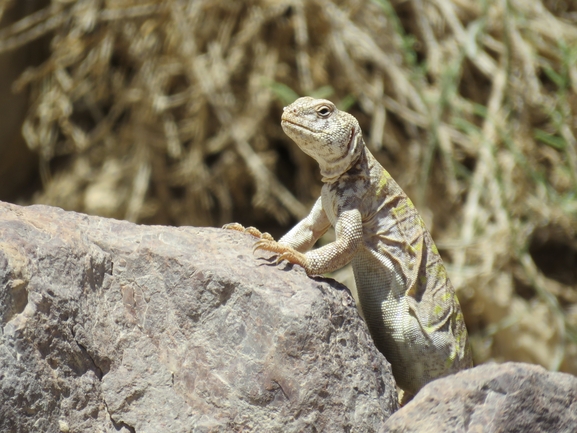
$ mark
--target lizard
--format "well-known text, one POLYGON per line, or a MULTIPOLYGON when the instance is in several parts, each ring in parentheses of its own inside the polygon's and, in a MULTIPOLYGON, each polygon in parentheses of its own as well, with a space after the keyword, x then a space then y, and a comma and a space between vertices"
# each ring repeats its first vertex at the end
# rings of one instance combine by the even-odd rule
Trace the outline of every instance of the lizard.
POLYGON ((277 264, 283 260, 302 266, 308 275, 320 275, 332 272, 351 262, 357 288, 360 305, 375 345, 390 363, 396 383, 403 392, 401 404, 407 403, 427 382, 473 366, 464 318, 457 297, 437 248, 421 217, 410 199, 366 147, 358 120, 353 116, 339 109, 329 100, 302 97, 283 109, 281 125, 285 133, 307 154, 318 162, 323 182, 321 194, 309 214, 277 242, 267 233, 262 233, 254 227, 246 228, 236 223, 225 225, 224 228, 246 231, 258 238, 253 249, 277 253, 277 264), (316 241, 333 225, 337 239, 319 248, 311 250, 316 241))

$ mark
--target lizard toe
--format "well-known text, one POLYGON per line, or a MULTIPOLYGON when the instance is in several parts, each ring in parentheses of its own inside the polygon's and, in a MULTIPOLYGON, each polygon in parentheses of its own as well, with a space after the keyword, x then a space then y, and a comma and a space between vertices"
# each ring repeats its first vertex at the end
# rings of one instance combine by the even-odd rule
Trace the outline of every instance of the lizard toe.
POLYGON ((268 232, 264 232, 261 234, 261 238, 264 239, 272 241, 274 241, 274 239, 268 232))
POLYGON ((245 231, 255 237, 259 238, 263 238, 263 233, 260 232, 257 228, 250 226, 245 229, 245 231))
POLYGON ((253 247, 253 253, 260 249, 263 250, 273 252, 279 252, 278 249, 278 245, 276 241, 264 238, 262 238, 256 242, 255 243, 253 247))
POLYGON ((274 241, 274 239, 269 233, 265 232, 261 232, 256 228, 251 226, 246 228, 238 223, 229 223, 222 226, 222 229, 240 231, 238 232, 247 233, 257 238, 272 241, 274 241))
POLYGON ((229 230, 234 230, 242 232, 246 231, 245 230, 244 226, 238 223, 229 223, 222 226, 222 229, 229 230))
POLYGON ((280 261, 285 260, 290 263, 299 265, 303 267, 305 267, 305 263, 304 256, 296 251, 295 251, 291 249, 287 249, 287 250, 281 253, 277 259, 277 263, 282 262, 280 261))

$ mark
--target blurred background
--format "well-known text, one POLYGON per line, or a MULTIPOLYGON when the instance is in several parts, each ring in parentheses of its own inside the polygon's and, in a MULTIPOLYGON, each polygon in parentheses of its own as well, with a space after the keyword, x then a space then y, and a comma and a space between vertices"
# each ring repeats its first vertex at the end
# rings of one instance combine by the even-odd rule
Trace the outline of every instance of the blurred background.
MULTIPOLYGON (((330 99, 359 119, 368 147, 414 201, 433 234, 459 296, 471 336, 475 362, 514 360, 541 364, 549 369, 577 373, 577 1, 567 0, 0 0, 0 200, 26 205, 38 203, 145 224, 217 226, 234 221, 257 227, 279 237, 306 214, 320 193, 321 184, 317 164, 297 148, 280 129, 281 108, 303 94, 330 99)), ((350 284, 346 270, 335 276, 350 284)))

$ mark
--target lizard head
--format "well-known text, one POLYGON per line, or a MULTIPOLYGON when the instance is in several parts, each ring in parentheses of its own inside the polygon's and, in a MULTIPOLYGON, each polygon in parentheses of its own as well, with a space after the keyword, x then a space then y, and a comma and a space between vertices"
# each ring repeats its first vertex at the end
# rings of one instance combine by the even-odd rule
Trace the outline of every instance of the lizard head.
POLYGON ((323 176, 323 182, 332 182, 351 168, 358 158, 364 146, 361 129, 356 119, 351 115, 343 111, 338 110, 332 102, 324 99, 316 99, 309 97, 302 97, 283 109, 281 125, 285 133, 307 154, 318 162, 323 176))

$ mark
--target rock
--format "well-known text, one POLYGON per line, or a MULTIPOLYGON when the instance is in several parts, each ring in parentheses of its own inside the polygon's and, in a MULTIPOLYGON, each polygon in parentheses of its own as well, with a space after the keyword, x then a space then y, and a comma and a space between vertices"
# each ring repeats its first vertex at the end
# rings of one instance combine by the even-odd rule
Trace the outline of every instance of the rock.
POLYGON ((413 400, 387 420, 381 431, 389 433, 402 432, 436 433, 440 432, 511 433, 536 433, 540 432, 573 433, 577 430, 577 377, 564 373, 548 372, 542 366, 520 363, 505 363, 503 364, 485 364, 429 383, 417 394, 413 400))
POLYGON ((0 202, 0 431, 29 432, 88 432, 107 431, 142 432, 242 432, 377 431, 397 407, 395 386, 388 363, 375 348, 346 288, 331 280, 308 278, 301 268, 274 264, 266 253, 252 254, 253 239, 247 234, 211 228, 144 226, 41 206, 21 207, 0 202))

